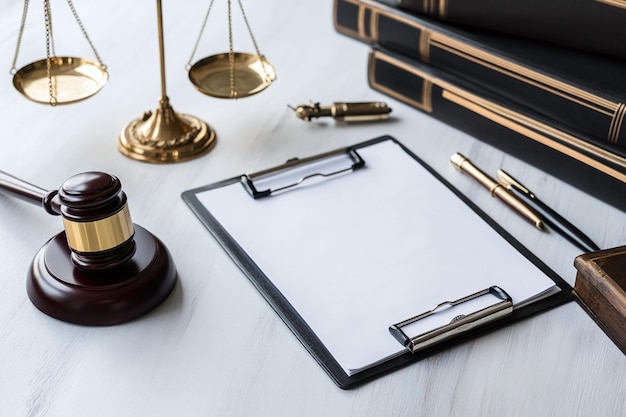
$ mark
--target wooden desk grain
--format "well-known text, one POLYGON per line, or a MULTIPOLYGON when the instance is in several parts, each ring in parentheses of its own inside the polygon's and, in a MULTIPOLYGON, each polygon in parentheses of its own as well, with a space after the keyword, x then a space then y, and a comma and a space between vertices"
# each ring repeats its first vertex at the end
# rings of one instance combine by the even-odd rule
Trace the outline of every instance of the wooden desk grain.
MULTIPOLYGON (((97 169, 119 176, 127 194, 134 221, 160 237, 170 249, 178 266, 179 282, 172 296, 159 308, 141 319, 120 326, 100 328, 75 326, 51 319, 33 308, 25 293, 25 274, 36 251, 63 227, 57 219, 24 202, 0 196, 0 371, 0 414, 4 416, 439 416, 625 416, 626 360, 621 352, 574 302, 485 336, 398 371, 349 392, 336 387, 183 203, 180 192, 244 172, 272 166, 294 156, 307 156, 389 133, 411 148, 493 216, 573 285, 576 249, 552 233, 539 233, 450 166, 447 158, 458 150, 489 173, 503 166, 606 249, 625 244, 626 215, 541 172, 368 88, 365 69, 368 47, 334 32, 330 0, 245 2, 246 12, 262 52, 275 66, 279 80, 259 95, 230 102, 203 96, 189 83, 185 69, 208 2, 164 2, 164 13, 168 95, 175 110, 202 118, 216 129, 219 143, 211 153, 194 161, 173 165, 150 165, 127 159, 116 150, 116 138, 125 124, 157 106, 160 95, 155 3, 151 1, 74 2, 80 16, 110 73, 110 81, 99 94, 84 102, 54 108, 29 102, 13 90, 9 71, 21 18, 22 2, 0 0, 0 54, 7 70, 0 83, 1 133, 0 169, 46 188, 55 188, 74 173, 97 169), (347 125, 324 119, 307 124, 297 119, 287 107, 309 102, 385 100, 393 109, 393 120, 380 124, 347 125)), ((52 2, 57 54, 90 56, 90 51, 70 17, 64 2, 52 2)), ((41 6, 32 1, 18 66, 46 56, 41 6)), ((225 2, 217 1, 196 57, 227 51, 225 2)), ((235 49, 249 50, 244 26, 235 31, 235 49)))

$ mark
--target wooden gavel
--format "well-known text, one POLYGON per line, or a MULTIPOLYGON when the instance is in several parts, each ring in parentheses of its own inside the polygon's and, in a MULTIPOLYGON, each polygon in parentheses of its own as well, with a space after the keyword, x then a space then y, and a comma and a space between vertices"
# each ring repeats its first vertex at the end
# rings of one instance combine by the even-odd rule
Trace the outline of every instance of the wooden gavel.
POLYGON ((58 190, 48 191, 0 171, 0 192, 42 206, 49 214, 61 215, 65 229, 48 241, 35 256, 27 278, 27 293, 34 305, 46 314, 64 321, 88 325, 109 325, 124 322, 145 314, 160 304, 173 290, 177 277, 176 268, 169 252, 163 243, 148 231, 132 222, 125 194, 117 177, 101 172, 88 172, 79 174, 67 179, 58 190))

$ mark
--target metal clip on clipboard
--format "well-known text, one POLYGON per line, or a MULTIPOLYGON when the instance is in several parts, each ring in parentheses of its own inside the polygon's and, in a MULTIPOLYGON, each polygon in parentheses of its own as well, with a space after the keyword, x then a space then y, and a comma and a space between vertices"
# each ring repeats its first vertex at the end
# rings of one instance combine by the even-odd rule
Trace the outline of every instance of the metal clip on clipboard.
POLYGON ((513 305, 511 297, 499 287, 494 286, 454 301, 447 301, 440 304, 428 311, 388 327, 390 332, 403 346, 413 353, 452 337, 501 318, 512 313, 513 305), (409 337, 405 331, 412 326, 419 328, 417 336, 409 337), (424 331, 424 321, 434 321, 437 325, 427 327, 431 330, 424 331), (473 309, 468 313, 464 312, 469 308, 473 309))
POLYGON ((343 148, 304 159, 294 158, 289 160, 281 166, 241 176, 241 183, 249 194, 255 199, 271 196, 279 192, 285 191, 316 179, 327 179, 365 167, 365 162, 355 150, 350 148, 343 148))

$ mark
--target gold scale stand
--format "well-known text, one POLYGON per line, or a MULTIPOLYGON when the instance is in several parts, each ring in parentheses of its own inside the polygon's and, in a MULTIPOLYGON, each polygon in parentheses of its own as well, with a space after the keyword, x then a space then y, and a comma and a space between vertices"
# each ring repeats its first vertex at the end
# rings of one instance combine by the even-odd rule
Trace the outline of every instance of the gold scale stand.
MULTIPOLYGON (((132 121, 123 128, 118 140, 118 149, 125 155, 136 160, 155 163, 168 163, 184 161, 203 155, 214 147, 216 140, 215 131, 205 122, 194 116, 176 112, 170 104, 166 91, 162 7, 161 0, 156 0, 161 82, 161 96, 157 110, 147 112, 140 118, 132 121)), ((46 59, 37 61, 17 70, 16 66, 30 0, 25 0, 23 14, 15 54, 11 71, 15 88, 30 100, 55 106, 80 101, 96 94, 108 80, 108 73, 80 20, 71 0, 66 0, 74 17, 97 59, 98 63, 82 58, 56 56, 54 49, 50 0, 44 0, 44 14, 46 29, 46 59)), ((270 85, 276 78, 274 69, 260 52, 244 11, 241 0, 237 0, 257 55, 233 51, 231 0, 227 0, 228 10, 229 52, 210 56, 191 65, 215 0, 211 1, 187 67, 189 78, 199 91, 207 95, 220 98, 240 98, 256 94, 270 85)))

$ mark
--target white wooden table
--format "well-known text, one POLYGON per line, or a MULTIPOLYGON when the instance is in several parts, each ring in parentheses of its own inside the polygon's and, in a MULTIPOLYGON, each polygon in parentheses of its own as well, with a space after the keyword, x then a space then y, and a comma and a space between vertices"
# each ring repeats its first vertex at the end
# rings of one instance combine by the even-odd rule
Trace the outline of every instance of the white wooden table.
MULTIPOLYGON (((189 162, 156 166, 128 159, 116 150, 116 139, 125 124, 157 106, 160 93, 155 2, 149 0, 93 2, 74 0, 77 11, 110 73, 110 81, 99 94, 84 102, 55 108, 27 101, 13 89, 9 73, 22 12, 22 2, 0 0, 0 55, 6 71, 0 83, 1 134, 0 169, 51 190, 76 173, 98 169, 120 177, 135 221, 161 238, 173 254, 180 278, 172 295, 156 310, 128 324, 98 328, 67 324, 40 313, 30 302, 25 291, 25 274, 36 251, 62 228, 61 221, 22 201, 0 195, 0 415, 7 416, 525 416, 626 416, 626 360, 621 352, 574 302, 505 328, 348 391, 337 388, 181 200, 180 192, 239 174, 272 166, 295 156, 308 156, 386 134, 394 135, 468 195, 573 286, 575 275, 573 260, 579 251, 554 234, 538 232, 449 165, 448 157, 459 150, 488 172, 504 166, 605 249, 626 244, 626 217, 624 213, 583 194, 568 185, 408 107, 369 90, 366 79, 367 46, 335 33, 332 24, 331 1, 247 1, 244 7, 261 50, 275 66, 279 79, 260 95, 238 100, 220 100, 202 95, 189 83, 185 68, 209 2, 163 2, 168 95, 175 110, 202 118, 216 130, 219 143, 209 154, 189 162), (323 102, 384 100, 393 107, 393 121, 350 126, 323 119, 308 124, 296 118, 287 105, 305 104, 310 100, 323 102)), ((63 1, 52 1, 56 54, 92 56, 63 1)), ((32 2, 17 67, 46 56, 41 2, 32 2)), ((216 1, 197 58, 228 50, 225 1, 216 1)), ((235 49, 250 50, 245 26, 235 28, 235 49)))

